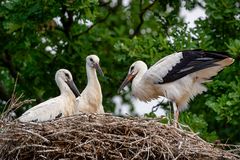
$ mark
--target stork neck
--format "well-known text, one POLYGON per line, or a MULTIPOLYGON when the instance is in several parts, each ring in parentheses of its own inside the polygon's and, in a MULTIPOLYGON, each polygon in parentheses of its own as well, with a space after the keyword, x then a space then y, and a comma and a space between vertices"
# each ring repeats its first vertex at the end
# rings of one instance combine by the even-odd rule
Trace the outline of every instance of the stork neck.
POLYGON ((73 95, 74 96, 73 92, 72 91, 68 85, 67 83, 62 80, 58 80, 57 82, 56 80, 57 86, 58 86, 60 91, 60 95, 73 95))
POLYGON ((97 84, 100 85, 97 77, 96 69, 95 69, 91 67, 89 67, 86 63, 86 68, 88 82, 87 85, 88 87, 89 85, 92 86, 97 84))

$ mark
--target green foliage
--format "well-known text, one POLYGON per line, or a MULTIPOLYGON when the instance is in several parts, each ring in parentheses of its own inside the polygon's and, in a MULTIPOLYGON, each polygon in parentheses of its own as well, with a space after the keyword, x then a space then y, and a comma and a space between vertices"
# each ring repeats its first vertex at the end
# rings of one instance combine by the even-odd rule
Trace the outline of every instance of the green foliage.
POLYGON ((180 120, 183 124, 187 124, 194 132, 199 134, 199 136, 203 138, 209 142, 214 142, 219 139, 218 138, 217 133, 214 131, 209 131, 208 128, 208 124, 205 120, 204 115, 200 114, 200 115, 193 114, 189 112, 185 112, 181 114, 181 116, 180 120))
POLYGON ((144 117, 155 118, 158 116, 153 112, 148 113, 144 114, 144 117))
POLYGON ((200 48, 206 50, 226 51, 236 59, 235 63, 219 74, 212 83, 208 84, 208 92, 196 98, 190 105, 190 109, 181 115, 181 121, 189 125, 205 139, 212 141, 218 138, 224 142, 229 140, 235 143, 240 142, 238 130, 240 126, 239 108, 240 100, 239 71, 240 29, 239 16, 240 12, 238 0, 221 1, 206 0, 204 6, 196 0, 186 1, 183 6, 190 11, 197 6, 205 7, 207 18, 195 20, 196 27, 191 29, 183 21, 179 14, 182 1, 133 1, 127 6, 123 6, 121 0, 115 2, 109 1, 85 0, 62 0, 58 1, 48 0, 37 1, 27 0, 2 0, 0 4, 0 100, 2 108, 11 95, 15 81, 18 79, 16 91, 17 95, 24 93, 26 99, 37 99, 37 103, 59 94, 54 78, 55 72, 60 68, 68 68, 72 73, 75 81, 80 90, 84 89, 86 82, 85 57, 90 54, 97 54, 101 60, 101 66, 105 74, 105 78, 99 77, 102 86, 105 110, 111 112, 115 110, 111 98, 117 94, 117 90, 127 72, 129 66, 136 60, 140 59, 146 61, 149 65, 153 64, 162 57, 179 50, 200 48))

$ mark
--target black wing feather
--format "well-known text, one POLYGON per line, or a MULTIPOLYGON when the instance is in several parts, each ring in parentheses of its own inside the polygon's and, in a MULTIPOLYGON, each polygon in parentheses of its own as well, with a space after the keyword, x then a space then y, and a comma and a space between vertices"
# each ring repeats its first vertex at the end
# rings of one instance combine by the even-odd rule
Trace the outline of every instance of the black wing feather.
POLYGON ((229 57, 222 53, 224 52, 217 52, 207 51, 195 50, 189 51, 182 51, 183 57, 180 61, 179 63, 178 63, 169 71, 165 77, 163 77, 163 82, 159 82, 159 84, 167 83, 172 82, 185 76, 194 72, 205 69, 211 67, 217 66, 218 65, 214 62, 217 62, 229 57))

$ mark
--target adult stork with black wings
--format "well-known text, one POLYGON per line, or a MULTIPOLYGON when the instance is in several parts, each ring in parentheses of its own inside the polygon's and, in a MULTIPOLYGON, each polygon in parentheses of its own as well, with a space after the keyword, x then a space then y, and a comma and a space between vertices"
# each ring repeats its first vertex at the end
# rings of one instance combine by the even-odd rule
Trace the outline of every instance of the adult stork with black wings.
POLYGON ((174 126, 177 126, 178 119, 179 115, 179 111, 182 111, 188 107, 188 102, 192 99, 197 95, 208 90, 202 83, 208 82, 210 78, 214 76, 225 67, 231 65, 234 61, 234 59, 225 55, 223 52, 215 52, 196 50, 188 50, 169 55, 160 60, 148 69, 147 65, 142 61, 137 61, 132 64, 130 68, 127 76, 120 87, 119 91, 123 89, 129 82, 132 82, 132 94, 140 100, 146 102, 155 99, 159 98, 159 96, 163 96, 167 98, 173 102, 174 114, 174 126))

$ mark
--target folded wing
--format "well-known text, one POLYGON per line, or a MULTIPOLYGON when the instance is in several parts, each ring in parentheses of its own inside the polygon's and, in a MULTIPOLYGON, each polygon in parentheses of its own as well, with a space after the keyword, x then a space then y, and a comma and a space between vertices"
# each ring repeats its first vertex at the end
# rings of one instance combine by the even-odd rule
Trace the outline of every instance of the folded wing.
POLYGON ((49 100, 42 103, 41 103, 25 112, 22 116, 18 118, 19 121, 24 122, 32 122, 30 121, 37 122, 41 122, 49 120, 53 120, 53 119, 61 117, 64 113, 63 113, 64 111, 61 106, 62 104, 60 101, 62 100, 57 97, 55 98, 49 99, 49 100))
POLYGON ((145 74, 144 77, 149 80, 150 78, 156 84, 162 84, 172 82, 181 78, 187 75, 194 73, 194 75, 199 74, 199 77, 202 78, 207 79, 215 75, 222 69, 226 66, 230 65, 233 61, 233 59, 225 55, 225 53, 221 52, 214 52, 195 50, 191 50, 193 51, 184 51, 172 54, 160 60, 155 64, 151 67, 149 69, 145 74))

